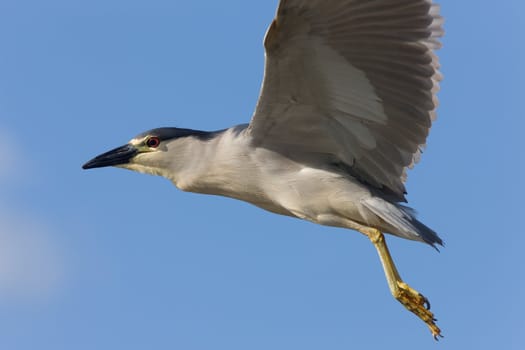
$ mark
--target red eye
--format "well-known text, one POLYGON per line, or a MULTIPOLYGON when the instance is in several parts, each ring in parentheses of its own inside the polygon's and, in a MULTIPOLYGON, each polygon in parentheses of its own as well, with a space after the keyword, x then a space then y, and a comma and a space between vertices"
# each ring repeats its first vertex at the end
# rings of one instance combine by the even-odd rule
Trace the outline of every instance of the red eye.
POLYGON ((160 145, 160 141, 158 137, 153 136, 153 137, 148 138, 146 141, 146 145, 151 148, 156 148, 160 145))

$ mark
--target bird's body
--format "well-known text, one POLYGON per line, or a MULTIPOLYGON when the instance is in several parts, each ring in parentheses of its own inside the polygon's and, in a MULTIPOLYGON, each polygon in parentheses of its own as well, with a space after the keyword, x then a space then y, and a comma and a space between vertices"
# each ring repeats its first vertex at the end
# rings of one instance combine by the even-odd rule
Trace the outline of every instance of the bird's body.
MULTIPOLYGON (((180 138, 174 143, 166 145, 166 152, 172 154, 172 158, 158 157, 149 154, 142 160, 137 156, 137 162, 125 164, 125 168, 154 175, 160 175, 172 181, 175 186, 184 191, 230 197, 247 202, 274 213, 295 217, 323 225, 355 229, 356 225, 366 225, 375 227, 385 232, 409 239, 422 241, 433 244, 442 242, 431 229, 418 229, 412 225, 410 219, 415 220, 409 209, 389 200, 389 195, 378 190, 374 190, 336 164, 321 162, 307 154, 300 158, 293 160, 288 155, 261 147, 253 147, 254 140, 250 133, 248 124, 242 124, 225 130, 207 133, 198 130, 193 137, 190 130, 188 136, 180 138), (400 220, 389 219, 392 215, 400 220)), ((146 133, 154 134, 155 130, 146 133)))
POLYGON ((115 166, 168 178, 181 190, 236 198, 275 213, 304 219, 319 224, 354 229, 368 236, 378 250, 392 294, 427 324, 435 337, 440 335, 427 300, 401 280, 388 251, 382 232, 435 245, 443 244, 437 234, 415 218, 414 211, 404 206, 406 171, 418 161, 435 114, 440 77, 435 50, 440 47, 439 38, 442 32, 438 6, 427 0, 280 0, 276 16, 265 37, 266 63, 264 80, 256 110, 250 123, 215 132, 173 128, 154 129, 138 135, 126 145, 103 154, 85 164, 84 168, 115 166))

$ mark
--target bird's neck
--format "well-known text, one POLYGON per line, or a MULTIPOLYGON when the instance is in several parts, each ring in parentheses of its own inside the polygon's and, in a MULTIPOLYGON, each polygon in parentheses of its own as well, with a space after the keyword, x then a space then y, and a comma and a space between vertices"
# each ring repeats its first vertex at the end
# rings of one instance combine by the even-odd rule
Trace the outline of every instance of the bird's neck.
POLYGON ((246 181, 243 177, 242 169, 250 165, 250 156, 247 151, 249 140, 246 134, 246 125, 241 125, 226 130, 207 140, 189 138, 177 145, 177 151, 171 168, 176 170, 166 175, 179 189, 185 191, 236 197, 237 187, 246 181))

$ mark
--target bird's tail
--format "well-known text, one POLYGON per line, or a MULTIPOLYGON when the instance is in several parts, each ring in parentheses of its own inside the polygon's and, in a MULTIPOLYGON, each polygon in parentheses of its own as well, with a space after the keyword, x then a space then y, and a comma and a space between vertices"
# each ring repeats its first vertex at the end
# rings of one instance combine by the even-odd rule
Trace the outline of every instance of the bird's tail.
POLYGON ((443 246, 443 242, 437 233, 421 222, 416 217, 416 212, 411 208, 396 203, 392 203, 377 197, 366 199, 363 203, 367 208, 395 229, 395 232, 387 232, 408 239, 422 241, 437 249, 436 245, 440 245, 443 246))

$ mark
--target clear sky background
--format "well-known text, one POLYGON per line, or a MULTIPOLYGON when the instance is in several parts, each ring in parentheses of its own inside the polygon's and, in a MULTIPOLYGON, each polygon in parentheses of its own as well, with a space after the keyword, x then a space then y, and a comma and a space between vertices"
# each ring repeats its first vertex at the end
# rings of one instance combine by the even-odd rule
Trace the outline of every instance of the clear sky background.
POLYGON ((408 176, 409 204, 419 211, 421 220, 439 232, 447 244, 440 254, 422 244, 389 237, 390 248, 404 279, 430 299, 445 338, 436 346, 425 325, 390 297, 375 248, 357 232, 320 226, 264 212, 250 205, 230 199, 183 193, 165 180, 118 169, 81 170, 81 165, 93 156, 124 143, 138 133, 162 125, 214 130, 249 121, 258 95, 263 66, 262 37, 273 16, 278 1, 245 1, 1 0, 0 5, 0 349, 22 349, 230 349, 524 349, 525 276, 522 250, 525 246, 523 190, 525 174, 523 151, 525 58, 525 5, 520 1, 441 1, 447 32, 440 55, 445 78, 440 95, 441 106, 422 161, 408 176))

